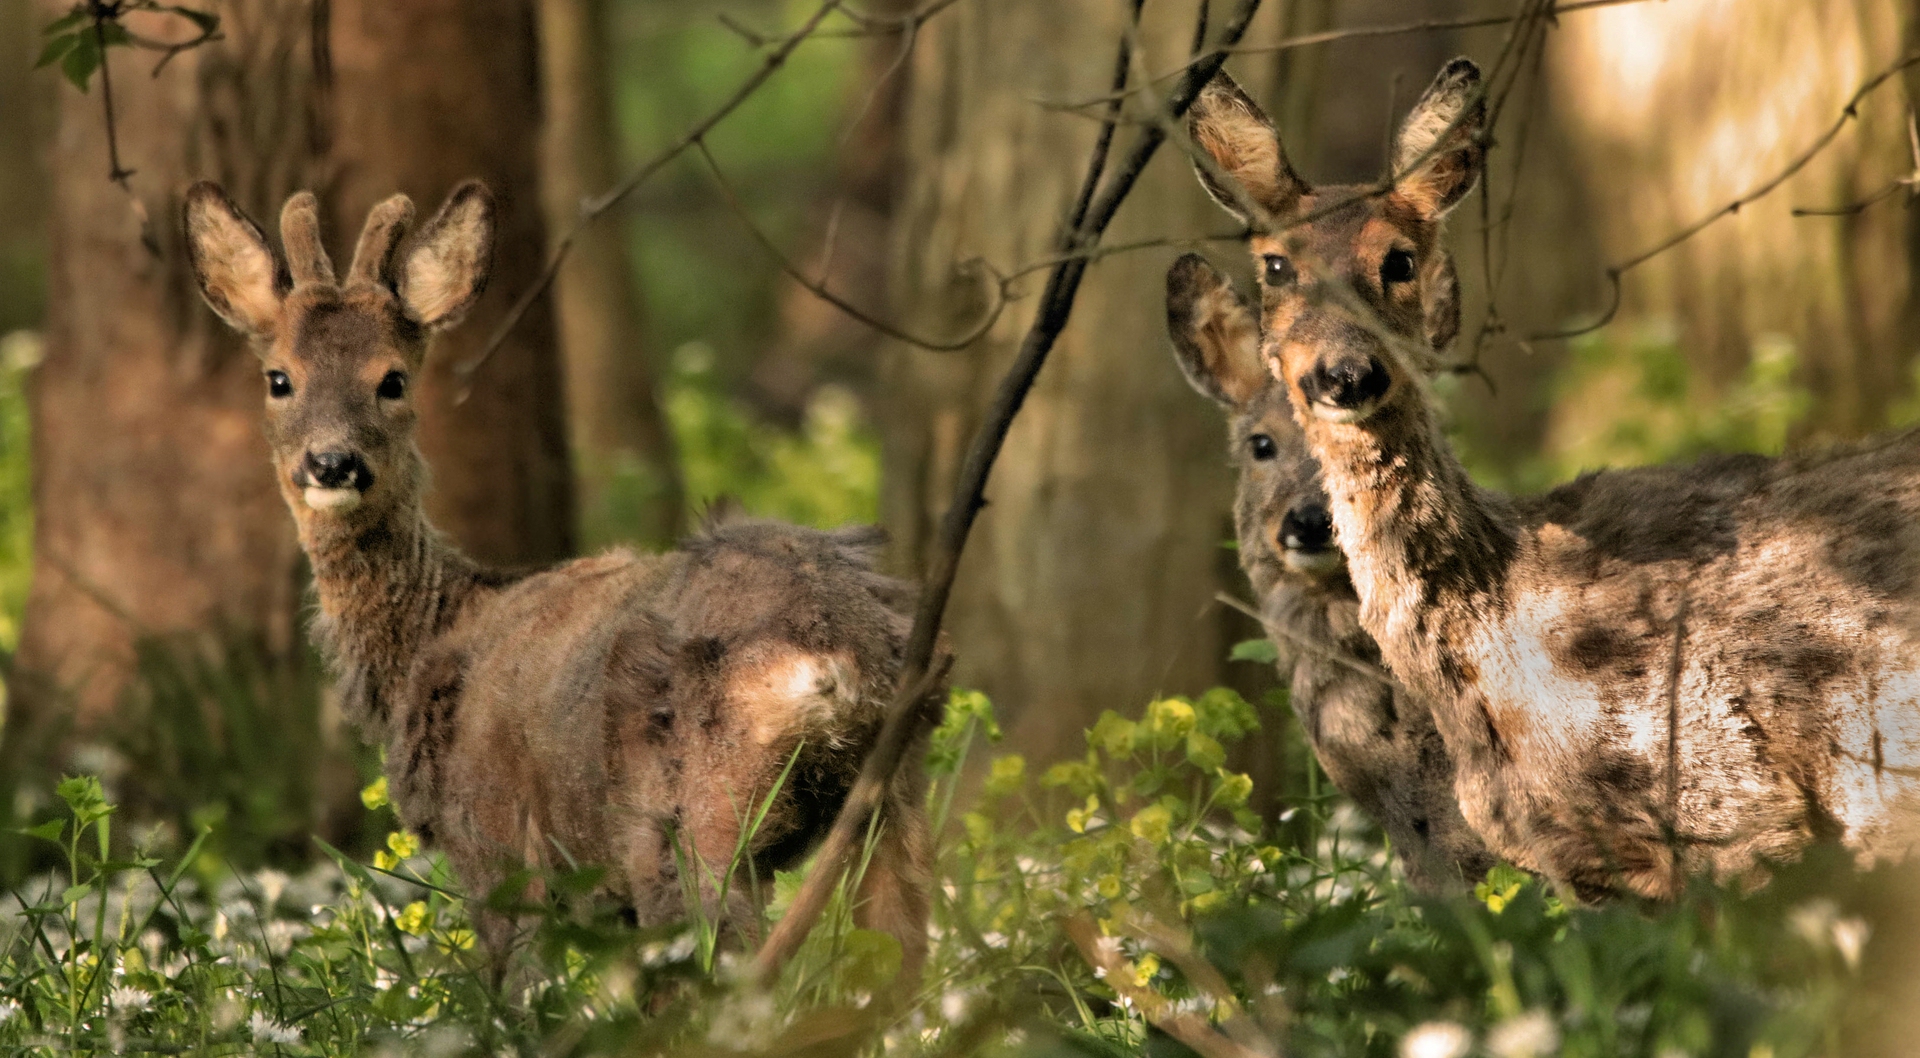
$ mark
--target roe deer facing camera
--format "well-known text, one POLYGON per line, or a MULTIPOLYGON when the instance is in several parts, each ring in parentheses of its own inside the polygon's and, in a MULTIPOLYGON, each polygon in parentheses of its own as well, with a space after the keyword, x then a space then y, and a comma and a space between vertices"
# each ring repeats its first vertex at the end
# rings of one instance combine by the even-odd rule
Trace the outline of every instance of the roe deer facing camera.
MULTIPOLYGON (((404 245, 414 208, 402 195, 372 209, 343 283, 337 280, 319 237, 315 197, 296 193, 281 213, 284 263, 259 229, 212 183, 195 184, 185 200, 187 238, 198 285, 214 312, 252 339, 267 378, 266 427, 275 474, 313 568, 320 612, 314 631, 341 683, 350 719, 386 748, 386 771, 401 820, 443 849, 475 899, 476 925, 500 969, 514 937, 511 917, 479 908, 478 900, 517 870, 595 864, 608 868, 601 889, 649 925, 683 916, 689 889, 736 930, 751 933, 756 915, 743 863, 722 907, 718 895, 744 829, 792 766, 745 851, 760 880, 800 859, 833 820, 879 727, 906 638, 912 588, 873 571, 877 530, 818 531, 765 522, 711 526, 674 553, 641 556, 621 549, 537 571, 504 573, 473 563, 428 524, 421 507, 427 472, 414 440, 412 387, 433 332, 455 325, 479 295, 490 267, 495 212, 489 191, 468 182, 404 245)), ((898 937, 911 973, 924 955, 930 857, 919 775, 909 768, 888 793, 878 843, 859 889, 857 919, 898 937)))
POLYGON ((1325 492, 1283 390, 1260 363, 1258 318, 1229 281, 1194 253, 1177 259, 1167 275, 1167 320, 1181 369, 1196 390, 1220 404, 1228 416, 1231 457, 1238 475, 1235 515, 1240 561, 1254 589, 1263 622, 1282 655, 1280 674, 1290 681, 1290 701, 1311 749, 1333 782, 1387 833, 1411 883, 1425 891, 1454 888, 1483 876, 1494 860, 1463 818, 1454 790, 1454 768, 1427 704, 1380 675, 1380 649, 1360 626, 1358 601, 1335 540, 1325 492))
POLYGON ((1593 472, 1538 497, 1510 497, 1473 484, 1445 440, 1422 371, 1458 331, 1458 281, 1441 239, 1443 218, 1472 188, 1484 163, 1485 107, 1478 68, 1461 58, 1442 70, 1397 133, 1391 190, 1310 187, 1291 169, 1272 124, 1227 76, 1216 78, 1188 114, 1190 136, 1237 188, 1202 170, 1202 183, 1248 224, 1262 288, 1262 356, 1286 394, 1323 481, 1367 629, 1397 676, 1429 703, 1456 768, 1464 816, 1497 853, 1593 896, 1614 892, 1670 897, 1689 871, 1746 876, 1818 839, 1841 840, 1864 861, 1908 851, 1920 781, 1920 439, 1911 434, 1810 456, 1712 456, 1693 465, 1593 472))

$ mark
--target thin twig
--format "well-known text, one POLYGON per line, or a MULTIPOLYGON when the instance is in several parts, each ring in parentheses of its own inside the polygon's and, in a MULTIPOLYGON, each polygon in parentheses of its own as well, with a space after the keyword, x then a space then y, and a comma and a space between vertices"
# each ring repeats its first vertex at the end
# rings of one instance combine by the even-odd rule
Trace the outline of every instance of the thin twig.
POLYGON ((102 96, 110 164, 109 181, 118 184, 128 195, 132 194, 129 178, 135 173, 122 166, 118 152, 115 109, 113 102, 109 55, 105 31, 105 24, 118 14, 113 8, 96 0, 91 6, 93 19, 93 31, 99 56, 99 69, 102 87, 102 96))
POLYGON ((1398 693, 1409 693, 1406 688, 1385 670, 1349 655, 1335 648, 1266 621, 1258 610, 1225 592, 1217 592, 1215 600, 1259 622, 1265 631, 1278 634, 1309 653, 1343 666, 1398 693))
POLYGON ((820 280, 810 279, 753 220, 703 140, 696 140, 694 148, 706 163, 723 197, 743 225, 786 275, 810 293, 855 320, 888 337, 929 351, 948 352, 965 349, 983 337, 996 323, 1009 301, 1009 281, 982 259, 971 260, 964 266, 983 270, 989 273, 995 293, 993 302, 978 323, 959 337, 949 340, 928 339, 902 330, 865 312, 828 289, 824 272, 820 280))
MULTIPOLYGON (((890 781, 926 720, 925 700, 933 690, 931 662, 960 557, 977 515, 985 505, 984 487, 1013 422, 1070 315, 1088 263, 1075 257, 1055 266, 1015 361, 1002 380, 976 434, 933 544, 933 552, 902 664, 897 690, 873 749, 789 909, 757 953, 749 973, 762 984, 773 979, 814 926, 890 781)), ((1100 193, 1094 196, 1080 226, 1062 231, 1059 249, 1064 252, 1097 243, 1166 136, 1159 129, 1144 129, 1100 193)), ((1169 110, 1182 116, 1224 62, 1225 51, 1217 48, 1194 61, 1174 91, 1169 110)), ((1260 0, 1240 0, 1221 38, 1226 46, 1238 42, 1259 7, 1260 0)), ((1101 184, 1105 166, 1090 164, 1083 184, 1101 184)))
POLYGON ((1129 978, 1128 967, 1120 952, 1117 938, 1102 936, 1090 913, 1080 911, 1065 921, 1066 932, 1085 960, 1115 993, 1129 1002, 1148 1022, 1205 1058, 1270 1058, 1275 1052, 1269 1048, 1256 1049, 1215 1029, 1202 1013, 1183 1010, 1152 988, 1138 984, 1129 978))
POLYGON ((1622 277, 1631 270, 1687 241, 1709 226, 1769 194, 1801 170, 1834 141, 1847 124, 1857 118, 1859 105, 1867 95, 1906 69, 1920 63, 1920 52, 1910 52, 1869 78, 1852 95, 1835 121, 1784 168, 1759 186, 1717 209, 1644 251, 1607 268, 1604 273, 1610 287, 1610 300, 1606 309, 1592 322, 1573 328, 1534 335, 1532 341, 1565 339, 1587 334, 1606 326, 1617 315, 1622 303, 1622 277))
POLYGON ((573 245, 586 228, 629 196, 633 191, 690 148, 753 95, 783 65, 801 43, 815 34, 827 17, 840 7, 840 0, 825 0, 796 31, 786 37, 723 103, 674 142, 648 160, 624 180, 601 195, 583 202, 579 217, 550 253, 544 268, 531 285, 524 290, 483 348, 471 358, 453 366, 454 374, 463 383, 456 402, 463 402, 470 393, 471 378, 503 344, 533 305, 554 282, 573 245))

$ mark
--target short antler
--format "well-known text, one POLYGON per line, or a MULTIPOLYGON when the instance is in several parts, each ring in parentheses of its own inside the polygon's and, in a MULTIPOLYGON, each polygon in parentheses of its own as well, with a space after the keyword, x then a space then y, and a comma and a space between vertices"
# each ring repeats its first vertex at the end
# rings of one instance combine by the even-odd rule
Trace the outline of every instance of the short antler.
POLYGON ((397 250, 414 216, 413 202, 405 194, 396 194, 376 205, 370 212, 358 242, 348 275, 348 283, 365 282, 388 287, 395 286, 394 262, 397 250))
POLYGON ((317 200, 311 191, 301 191, 289 198, 283 208, 280 222, 282 239, 290 272, 296 284, 333 284, 335 280, 332 264, 320 238, 317 200))

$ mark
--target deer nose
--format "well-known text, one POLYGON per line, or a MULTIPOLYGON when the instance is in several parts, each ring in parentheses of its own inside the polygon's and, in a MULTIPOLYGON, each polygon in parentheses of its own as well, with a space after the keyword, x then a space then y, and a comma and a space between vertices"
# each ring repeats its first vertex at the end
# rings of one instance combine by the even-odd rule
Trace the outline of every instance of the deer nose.
POLYGON ((1318 552, 1330 549, 1333 541, 1333 522, 1327 509, 1319 504, 1303 504, 1289 510, 1282 519, 1280 537, 1283 548, 1292 551, 1318 552))
POLYGON ((1319 360, 1300 382, 1302 393, 1310 404, 1326 405, 1346 412, 1366 409, 1385 395, 1390 387, 1391 379, 1386 367, 1371 353, 1363 357, 1351 355, 1319 360))
POLYGON ((323 452, 310 452, 306 455, 304 469, 313 486, 325 489, 353 488, 363 492, 373 484, 373 476, 358 454, 342 451, 323 452))

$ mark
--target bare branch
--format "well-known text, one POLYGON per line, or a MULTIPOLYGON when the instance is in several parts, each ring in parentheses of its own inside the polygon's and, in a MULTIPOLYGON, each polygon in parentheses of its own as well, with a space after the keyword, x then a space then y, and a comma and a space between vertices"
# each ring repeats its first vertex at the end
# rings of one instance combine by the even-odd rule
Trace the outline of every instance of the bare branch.
POLYGON ((1835 140, 1841 131, 1858 116, 1858 106, 1869 94, 1904 70, 1920 63, 1920 52, 1909 52, 1862 83, 1850 98, 1835 121, 1806 148, 1776 174, 1755 188, 1639 253, 1607 268, 1604 274, 1612 289, 1608 306, 1594 321, 1574 328, 1534 335, 1531 341, 1565 339, 1590 333, 1605 326, 1615 318, 1622 304, 1622 277, 1638 266, 1682 244, 1721 219, 1738 213, 1742 208, 1770 194, 1807 165, 1835 140))
POLYGON ((706 162, 723 197, 743 225, 786 275, 813 295, 875 331, 904 343, 934 352, 951 352, 967 348, 984 336, 996 323, 1008 303, 1010 281, 982 259, 972 259, 966 266, 987 271, 994 287, 994 300, 979 322, 959 337, 949 340, 927 339, 902 330, 865 312, 827 289, 825 272, 819 280, 809 279, 752 219, 703 140, 696 140, 695 149, 706 162))
POLYGON ((519 297, 487 343, 475 356, 454 366, 454 375, 464 384, 456 402, 463 402, 471 389, 466 385, 477 370, 499 349, 533 304, 550 288, 577 238, 582 232, 668 164, 689 149, 738 108, 767 81, 805 40, 816 34, 827 17, 840 8, 840 0, 825 0, 800 27, 783 39, 723 103, 674 142, 648 160, 614 188, 583 203, 578 221, 555 245, 541 273, 519 297))
MULTIPOLYGON (((986 482, 1013 422, 1058 337, 1068 322, 1088 262, 1075 256, 1055 265, 1015 361, 1003 378, 973 440, 936 538, 894 697, 876 743, 800 889, 754 959, 750 974, 763 984, 775 976, 812 929, 907 750, 927 722, 926 700, 933 688, 931 663, 960 557, 978 512, 984 507, 986 482)), ((1082 184, 1105 187, 1091 197, 1081 224, 1062 231, 1058 247, 1063 254, 1096 244, 1165 137, 1157 128, 1142 131, 1119 168, 1107 178, 1103 154, 1095 153, 1082 184)), ((1176 118, 1187 110, 1224 61, 1226 52, 1217 48, 1192 61, 1167 107, 1176 118)), ((1221 37, 1226 47, 1238 42, 1258 8, 1261 0, 1240 0, 1221 37)), ((1127 65, 1115 67, 1124 79, 1127 65)))
POLYGON ((1181 1009, 1154 989, 1134 982, 1115 938, 1102 936, 1090 914, 1082 910, 1066 920, 1065 929, 1084 959, 1116 994, 1127 1000, 1149 1022, 1205 1058, 1271 1058, 1276 1053, 1270 1046, 1257 1049, 1216 1030, 1202 1014, 1181 1009))

